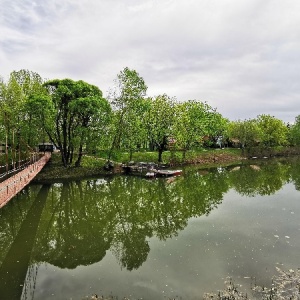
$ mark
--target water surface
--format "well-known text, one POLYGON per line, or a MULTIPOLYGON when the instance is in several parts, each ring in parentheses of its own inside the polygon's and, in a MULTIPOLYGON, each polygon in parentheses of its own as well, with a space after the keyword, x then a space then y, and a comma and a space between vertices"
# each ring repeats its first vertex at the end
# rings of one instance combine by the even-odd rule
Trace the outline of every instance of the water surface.
POLYGON ((171 179, 148 180, 140 177, 118 176, 111 178, 100 178, 44 185, 31 185, 0 210, 0 294, 3 299, 82 299, 95 293, 99 295, 114 295, 121 299, 125 296, 135 299, 166 299, 170 298, 201 299, 204 292, 216 291, 223 288, 224 277, 230 276, 249 293, 252 282, 270 286, 272 276, 276 273, 275 266, 285 269, 300 267, 300 204, 300 160, 286 160, 255 161, 239 166, 201 170, 196 167, 185 169, 182 176, 171 179))

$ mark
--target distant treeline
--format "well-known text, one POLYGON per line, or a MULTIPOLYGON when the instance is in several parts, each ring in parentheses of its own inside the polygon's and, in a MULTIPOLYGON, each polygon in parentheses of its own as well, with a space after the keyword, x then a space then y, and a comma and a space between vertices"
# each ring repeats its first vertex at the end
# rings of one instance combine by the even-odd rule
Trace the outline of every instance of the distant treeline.
POLYGON ((187 150, 198 149, 204 147, 222 147, 229 146, 240 147, 250 153, 253 148, 267 149, 278 146, 295 146, 300 145, 300 115, 296 116, 294 125, 290 125, 270 115, 261 114, 254 119, 231 121, 224 117, 206 102, 195 100, 188 100, 184 102, 179 102, 165 94, 147 98, 147 86, 144 80, 137 72, 126 67, 117 76, 111 91, 106 100, 99 88, 81 80, 77 81, 70 79, 56 79, 44 81, 39 74, 27 70, 13 71, 10 75, 8 81, 0 80, 0 146, 3 153, 6 144, 10 145, 12 149, 19 149, 24 152, 34 149, 39 142, 52 142, 61 152, 62 163, 66 166, 73 164, 79 167, 83 153, 94 153, 99 150, 107 150, 107 159, 112 159, 115 150, 128 152, 130 161, 133 152, 142 149, 154 150, 158 152, 158 162, 162 161, 162 153, 168 149, 182 151, 183 159, 187 150))

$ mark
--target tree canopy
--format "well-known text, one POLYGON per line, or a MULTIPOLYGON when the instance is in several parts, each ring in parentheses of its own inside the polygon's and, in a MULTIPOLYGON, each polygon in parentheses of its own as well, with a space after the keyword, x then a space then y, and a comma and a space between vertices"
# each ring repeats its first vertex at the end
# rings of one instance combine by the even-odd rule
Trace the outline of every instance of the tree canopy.
POLYGON ((167 148, 168 143, 169 139, 172 135, 172 127, 174 123, 174 99, 173 99, 165 94, 163 94, 148 100, 149 102, 149 107, 145 117, 146 126, 148 135, 149 141, 158 151, 158 162, 162 162, 162 154, 167 148))
POLYGON ((74 81, 70 79, 59 80, 55 80, 47 81, 44 85, 47 89, 51 100, 53 104, 55 113, 54 114, 52 131, 47 132, 51 141, 60 149, 63 165, 67 166, 72 163, 73 157, 74 149, 78 147, 78 158, 75 165, 80 165, 80 161, 82 156, 83 147, 88 139, 92 136, 94 132, 93 129, 100 128, 98 123, 107 122, 110 112, 110 107, 106 99, 103 98, 101 90, 97 87, 82 81, 74 81))
POLYGON ((109 98, 114 111, 114 123, 112 135, 111 147, 109 153, 108 159, 110 159, 114 149, 119 149, 122 145, 131 152, 135 149, 137 144, 141 142, 141 137, 144 132, 142 129, 142 123, 141 119, 143 115, 144 107, 144 99, 147 90, 147 86, 144 80, 137 72, 126 67, 117 75, 117 79, 115 81, 115 87, 111 92, 109 98))
POLYGON ((76 81, 69 79, 53 79, 45 82, 39 74, 28 70, 13 71, 7 81, 0 77, 0 141, 7 140, 13 148, 34 149, 39 142, 51 141, 61 152, 62 163, 66 167, 74 164, 80 167, 81 159, 85 151, 90 153, 101 149, 106 151, 108 159, 112 158, 114 153, 119 151, 128 152, 131 161, 133 152, 142 149, 154 150, 158 152, 158 162, 162 162, 164 150, 181 151, 184 160, 187 151, 209 146, 223 146, 232 142, 244 149, 250 149, 256 147, 267 149, 271 147, 290 145, 300 145, 300 116, 296 117, 294 124, 288 125, 273 116, 266 114, 259 115, 255 118, 235 121, 230 121, 204 101, 196 100, 188 100, 180 103, 173 97, 163 94, 151 97, 146 96, 148 87, 143 78, 136 70, 125 67, 117 75, 107 101, 98 87, 82 80, 76 81))

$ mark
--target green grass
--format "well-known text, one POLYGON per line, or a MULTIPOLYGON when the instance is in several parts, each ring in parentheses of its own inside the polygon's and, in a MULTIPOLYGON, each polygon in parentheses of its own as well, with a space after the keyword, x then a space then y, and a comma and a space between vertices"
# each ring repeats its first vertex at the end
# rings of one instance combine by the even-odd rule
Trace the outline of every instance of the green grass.
POLYGON ((102 158, 98 158, 93 156, 85 155, 87 156, 83 156, 81 164, 82 167, 87 168, 102 168, 104 165, 106 161, 106 159, 102 158))
MULTIPOLYGON (((62 166, 60 153, 53 153, 50 163, 43 169, 36 179, 41 181, 46 180, 70 179, 93 176, 104 175, 115 173, 118 173, 121 169, 117 164, 126 163, 129 161, 129 153, 123 152, 115 152, 112 160, 115 164, 116 168, 112 171, 107 171, 103 168, 107 160, 107 153, 102 152, 96 156, 92 155, 84 155, 82 159, 81 167, 76 167, 73 165, 66 168, 62 166)), ((162 156, 164 164, 173 164, 173 166, 179 165, 183 163, 198 164, 204 167, 223 164, 226 165, 235 161, 239 161, 241 158, 239 149, 220 149, 222 150, 210 149, 206 150, 202 149, 200 150, 188 151, 186 154, 186 162, 182 161, 182 151, 165 151, 162 156)), ((133 153, 133 158, 131 159, 135 162, 157 162, 158 158, 158 152, 153 152, 142 151, 133 153)))
MULTIPOLYGON (((229 149, 203 149, 191 150, 186 152, 185 161, 191 161, 196 159, 200 156, 206 158, 221 154, 224 154, 238 157, 242 154, 240 149, 229 149)), ((132 161, 137 162, 158 162, 158 151, 140 151, 138 152, 134 152, 132 156, 132 161)), ((162 157, 163 163, 167 164, 171 162, 176 163, 183 163, 183 151, 163 151, 162 157)), ((115 151, 112 156, 112 161, 121 163, 125 163, 129 162, 130 158, 130 154, 127 152, 115 151)), ((102 160, 107 160, 107 152, 103 151, 97 154, 97 157, 104 159, 102 160)))

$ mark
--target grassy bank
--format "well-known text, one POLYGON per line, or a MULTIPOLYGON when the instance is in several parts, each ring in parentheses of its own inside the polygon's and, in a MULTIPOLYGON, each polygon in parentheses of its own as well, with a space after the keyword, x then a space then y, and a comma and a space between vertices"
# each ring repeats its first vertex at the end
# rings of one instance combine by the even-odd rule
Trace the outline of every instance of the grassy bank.
MULTIPOLYGON (((224 149, 207 149, 191 150, 186 152, 185 157, 182 151, 164 151, 162 156, 163 160, 163 164, 172 164, 177 165, 195 163, 199 163, 203 160, 206 162, 214 162, 214 158, 220 157, 223 158, 227 157, 228 159, 237 158, 241 158, 241 150, 234 148, 228 148, 224 149)), ((132 153, 132 161, 157 162, 158 158, 158 152, 152 151, 141 151, 132 153)), ((112 160, 125 163, 130 160, 130 155, 128 152, 114 151, 112 160)), ((104 151, 98 153, 98 157, 105 159, 107 158, 107 153, 104 151)))
MULTIPOLYGON (((204 168, 216 166, 223 166, 238 163, 247 158, 255 157, 259 158, 266 157, 286 157, 300 154, 300 147, 277 147, 275 148, 252 148, 251 151, 244 149, 244 151, 236 148, 214 149, 204 149, 189 151, 186 152, 185 159, 182 151, 167 151, 163 152, 163 164, 173 168, 185 165, 197 164, 199 168, 204 168)), ((53 153, 52 159, 36 178, 35 181, 41 182, 44 181, 59 181, 97 176, 106 176, 121 173, 122 169, 120 165, 129 163, 130 154, 126 152, 114 152, 112 160, 115 167, 112 171, 105 171, 104 166, 107 161, 107 152, 103 151, 92 156, 88 155, 83 156, 81 167, 72 166, 65 168, 62 166, 60 153, 53 153)), ((158 156, 157 152, 140 151, 133 153, 131 160, 134 162, 152 162, 157 163, 158 156)))
POLYGON ((72 180, 86 178, 101 175, 110 175, 113 173, 105 171, 103 167, 105 163, 105 160, 94 157, 85 156, 83 159, 82 166, 80 167, 71 166, 67 168, 63 166, 61 161, 61 157, 59 153, 53 153, 51 158, 47 165, 43 169, 36 177, 34 180, 36 182, 52 182, 68 180, 72 180))
MULTIPOLYGON (((107 176, 119 173, 122 171, 121 164, 129 162, 129 153, 123 152, 119 152, 115 158, 114 162, 115 168, 110 171, 105 171, 104 166, 107 161, 106 156, 102 153, 96 156, 85 155, 82 160, 82 166, 80 167, 71 166, 67 168, 63 167, 61 161, 60 153, 53 153, 51 160, 37 176, 35 180, 37 182, 54 181, 60 181, 74 179, 78 179, 96 176, 107 176)), ((227 165, 233 163, 239 162, 243 159, 241 155, 241 150, 237 149, 210 149, 212 150, 191 151, 187 151, 185 160, 182 160, 182 152, 175 152, 165 151, 163 155, 163 164, 172 167, 176 167, 189 164, 196 164, 204 168, 211 166, 227 165)), ((157 162, 157 152, 137 152, 133 154, 132 160, 135 162, 157 162)))

